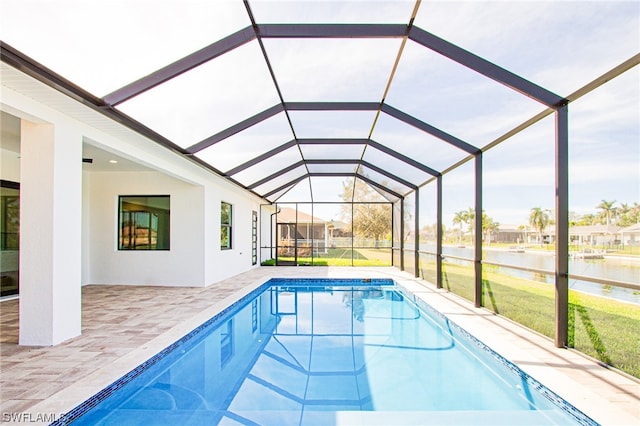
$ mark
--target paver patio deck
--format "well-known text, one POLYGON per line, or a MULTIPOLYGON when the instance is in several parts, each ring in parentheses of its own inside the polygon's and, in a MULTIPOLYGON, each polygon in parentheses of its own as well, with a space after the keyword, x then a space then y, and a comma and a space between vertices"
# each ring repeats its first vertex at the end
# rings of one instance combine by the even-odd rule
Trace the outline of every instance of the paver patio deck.
POLYGON ((393 268, 307 267, 261 267, 204 288, 92 285, 82 287, 82 335, 52 347, 26 347, 18 345, 18 300, 3 301, 0 305, 0 408, 3 423, 16 418, 14 413, 23 413, 22 419, 37 420, 39 416, 66 412, 206 320, 241 296, 272 277, 321 277, 360 278, 389 277, 406 287, 464 328, 598 422, 611 425, 640 425, 640 382, 608 369, 574 351, 555 348, 550 340, 483 309, 476 309, 469 303, 428 283, 393 268))

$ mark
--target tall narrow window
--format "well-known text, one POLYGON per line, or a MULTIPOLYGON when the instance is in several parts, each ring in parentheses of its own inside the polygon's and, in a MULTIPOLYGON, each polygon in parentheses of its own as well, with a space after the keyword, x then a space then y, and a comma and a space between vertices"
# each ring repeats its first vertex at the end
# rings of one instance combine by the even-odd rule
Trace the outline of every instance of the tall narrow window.
POLYGON ((224 202, 221 202, 221 249, 232 249, 232 205, 224 202))
POLYGON ((258 218, 257 213, 256 211, 252 211, 252 265, 256 265, 257 263, 257 238, 258 218))
POLYGON ((167 194, 160 196, 119 196, 119 250, 170 250, 170 198, 167 194))

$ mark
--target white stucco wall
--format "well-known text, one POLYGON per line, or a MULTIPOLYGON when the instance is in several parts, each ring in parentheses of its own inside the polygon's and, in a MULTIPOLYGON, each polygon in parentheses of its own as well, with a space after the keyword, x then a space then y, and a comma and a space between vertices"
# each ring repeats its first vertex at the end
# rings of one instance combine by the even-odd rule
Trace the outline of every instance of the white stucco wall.
POLYGON ((204 236, 202 229, 204 218, 204 188, 186 183, 158 172, 98 172, 91 173, 89 185, 89 243, 87 284, 119 284, 179 286, 204 286, 204 271, 203 264, 204 236), (139 250, 135 251, 118 250, 118 199, 119 195, 170 195, 170 250, 139 250))
MULTIPOLYGON (((82 214, 81 227, 82 265, 81 272, 82 284, 114 284, 184 286, 206 286, 251 269, 251 211, 257 211, 264 200, 136 133, 112 122, 93 110, 77 105, 59 93, 47 94, 40 103, 34 91, 27 96, 1 85, 1 108, 12 114, 35 122, 43 121, 71 126, 87 141, 100 148, 157 170, 153 172, 84 172, 82 180, 82 214), (117 195, 151 195, 168 193, 171 197, 171 251, 117 251, 117 195), (220 201, 233 204, 233 250, 220 250, 220 201), (56 108, 51 107, 54 97, 56 108)), ((49 89, 42 87, 37 95, 49 89)))
POLYGON ((0 177, 1 179, 15 182, 19 182, 20 178, 20 163, 19 154, 15 152, 10 151, 0 148, 0 177))
POLYGON ((247 270, 251 268, 251 240, 252 210, 259 211, 259 203, 252 197, 239 190, 232 191, 213 181, 202 186, 191 184, 158 172, 95 172, 85 173, 84 184, 83 246, 87 247, 83 252, 83 284, 104 284, 186 286, 207 286, 247 270), (171 195, 171 242, 169 251, 121 251, 117 250, 118 210, 118 195, 171 195), (233 204, 232 250, 220 249, 220 205, 222 201, 233 204))
POLYGON ((23 120, 21 124, 20 227, 20 269, 19 344, 24 345, 52 345, 81 334, 81 213, 82 137, 75 127, 62 122, 53 124, 31 122, 23 120))
POLYGON ((206 283, 211 284, 237 274, 252 267, 252 255, 251 248, 252 237, 251 232, 252 228, 252 211, 259 212, 259 204, 249 196, 244 195, 242 191, 234 190, 217 185, 207 185, 206 198, 207 196, 205 232, 212 237, 207 239, 205 259, 206 275, 206 283), (233 206, 232 213, 232 249, 223 251, 220 247, 220 210, 221 202, 229 203, 233 206))

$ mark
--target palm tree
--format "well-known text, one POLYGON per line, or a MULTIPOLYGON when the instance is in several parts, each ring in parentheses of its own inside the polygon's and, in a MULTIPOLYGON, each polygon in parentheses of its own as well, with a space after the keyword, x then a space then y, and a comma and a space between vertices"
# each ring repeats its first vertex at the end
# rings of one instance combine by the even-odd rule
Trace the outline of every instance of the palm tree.
POLYGON ((541 246, 542 244, 542 233, 549 223, 550 220, 549 211, 540 207, 536 207, 531 209, 529 218, 529 222, 532 227, 537 230, 538 234, 538 238, 541 246))
POLYGON ((492 234, 499 231, 500 223, 496 222, 483 211, 482 214, 482 227, 483 233, 487 238, 487 242, 490 246, 492 234))
POLYGON ((611 201, 601 200, 601 203, 595 208, 602 210, 602 215, 607 218, 606 219, 606 224, 608 227, 611 223, 611 216, 616 210, 617 209, 612 206, 616 203, 616 200, 611 201))
POLYGON ((619 219, 616 223, 618 226, 625 227, 632 225, 634 223, 631 219, 632 211, 632 207, 627 203, 620 203, 620 206, 618 210, 619 219))
POLYGON ((474 224, 475 218, 475 211, 473 208, 469 207, 468 208, 466 212, 466 213, 468 228, 472 236, 474 236, 475 228, 474 224))
POLYGON ((577 224, 577 225, 584 226, 593 225, 597 223, 597 216, 591 213, 587 213, 587 214, 582 215, 581 219, 577 224))
POLYGON ((467 222, 468 218, 467 213, 466 211, 460 211, 455 213, 453 220, 454 225, 458 224, 459 226, 459 243, 463 242, 462 241, 462 224, 467 222))
POLYGON ((630 211, 631 218, 631 222, 634 223, 640 223, 640 205, 638 202, 634 202, 633 206, 631 208, 631 213, 630 211))

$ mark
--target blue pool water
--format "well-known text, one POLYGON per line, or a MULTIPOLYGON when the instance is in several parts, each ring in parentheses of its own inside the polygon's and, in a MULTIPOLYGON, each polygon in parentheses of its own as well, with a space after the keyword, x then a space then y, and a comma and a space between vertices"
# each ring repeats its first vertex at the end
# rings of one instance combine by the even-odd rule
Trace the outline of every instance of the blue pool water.
POLYGON ((214 424, 232 425, 435 424, 539 425, 556 424, 597 424, 427 305, 388 280, 316 280, 272 280, 189 334, 64 416, 60 423, 112 425, 141 424, 191 425, 214 424))

